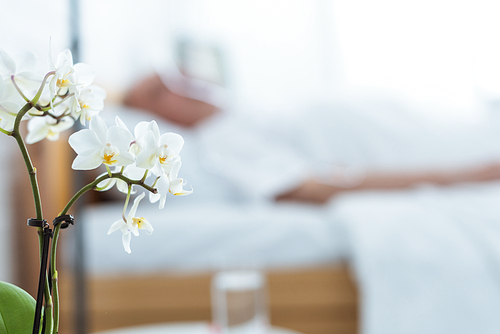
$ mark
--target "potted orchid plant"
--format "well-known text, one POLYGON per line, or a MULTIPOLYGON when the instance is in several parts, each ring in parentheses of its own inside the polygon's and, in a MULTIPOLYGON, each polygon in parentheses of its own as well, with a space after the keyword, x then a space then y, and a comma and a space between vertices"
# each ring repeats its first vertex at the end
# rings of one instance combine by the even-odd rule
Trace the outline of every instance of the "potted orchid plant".
POLYGON ((74 218, 68 214, 73 204, 89 190, 105 191, 115 187, 126 195, 122 215, 110 226, 108 234, 121 230, 124 250, 129 253, 132 235, 138 236, 141 229, 149 233, 154 232, 151 223, 145 218, 136 216, 138 205, 148 191, 150 202, 159 202, 159 208, 163 210, 168 192, 174 195, 187 195, 193 191, 184 189, 184 180, 178 176, 181 165, 180 152, 185 141, 176 133, 161 133, 155 121, 137 123, 132 133, 117 116, 114 125, 109 126, 98 114, 103 110, 106 93, 102 88, 92 84, 95 72, 87 65, 82 63, 74 64, 70 50, 63 51, 55 59, 50 51, 50 70, 44 75, 36 73, 36 56, 26 51, 14 58, 0 49, 0 132, 13 138, 16 142, 24 160, 31 184, 36 216, 28 220, 28 225, 36 227, 38 232, 41 263, 38 292, 36 300, 23 290, 9 283, 0 282, 0 333, 10 333, 57 334, 59 326, 59 306, 58 275, 56 267, 56 255, 60 229, 74 224, 74 218), (59 216, 54 218, 52 226, 44 219, 36 171, 26 145, 46 139, 53 141, 58 139, 61 132, 72 128, 76 121, 88 127, 72 134, 68 140, 77 155, 72 164, 74 170, 93 170, 103 165, 106 171, 77 192, 61 210, 59 216), (27 121, 28 135, 23 139, 20 128, 23 121, 27 121), (141 189, 146 190, 138 195, 129 209, 130 198, 141 189))

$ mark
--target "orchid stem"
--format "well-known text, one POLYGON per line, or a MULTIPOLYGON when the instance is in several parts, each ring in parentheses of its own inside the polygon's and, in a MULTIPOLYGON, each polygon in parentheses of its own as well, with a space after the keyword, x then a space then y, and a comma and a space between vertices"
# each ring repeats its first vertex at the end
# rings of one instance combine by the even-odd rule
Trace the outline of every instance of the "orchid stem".
POLYGON ((48 78, 52 75, 55 75, 55 71, 51 71, 46 74, 39 89, 34 97, 31 102, 32 102, 33 105, 36 105, 41 96, 42 93, 48 78))
POLYGON ((115 178, 120 179, 125 182, 129 185, 138 185, 151 192, 156 194, 158 190, 151 186, 146 185, 145 183, 140 180, 132 180, 125 176, 120 173, 112 173, 111 176, 107 174, 101 176, 96 179, 92 182, 81 188, 70 200, 62 211, 60 215, 64 215, 68 213, 69 210, 72 206, 82 195, 88 191, 96 188, 99 183, 107 179, 111 178, 115 178))
POLYGON ((129 201, 131 193, 132 186, 130 183, 128 186, 128 191, 124 206, 123 210, 122 215, 123 220, 126 222, 126 210, 128 206, 129 201))
POLYGON ((143 183, 145 181, 148 175, 149 170, 147 168, 141 180, 143 183))
POLYGON ((19 130, 20 124, 22 118, 32 107, 32 103, 27 103, 19 112, 17 116, 15 121, 14 128, 10 135, 14 137, 17 142, 24 160, 27 169, 30 176, 30 180, 35 204, 36 214, 37 220, 43 220, 43 215, 40 194, 37 180, 36 175, 36 169, 33 165, 25 144, 22 138, 19 130))
POLYGON ((27 102, 31 102, 30 101, 24 94, 19 87, 15 81, 15 77, 13 74, 11 77, 11 80, 14 86, 23 99, 27 102))
MULTIPOLYGON (((68 95, 67 95, 59 101, 51 106, 50 105, 47 107, 40 107, 39 110, 44 111, 48 111, 60 105, 66 101, 66 100, 75 95, 76 94, 72 93, 68 95)), ((55 118, 58 116, 54 116, 51 114, 47 114, 55 118)))
MULTIPOLYGON (((13 130, 9 135, 13 136, 18 144, 30 177, 30 181, 32 189, 37 220, 43 220, 43 213, 39 189, 36 174, 36 169, 33 165, 29 154, 25 144, 21 136, 19 128, 20 128, 20 123, 23 117, 33 106, 33 102, 29 102, 24 106, 23 106, 16 117, 13 130)), ((45 302, 45 311, 44 313, 46 328, 52 330, 52 301, 49 288, 48 279, 46 277, 44 290, 45 302)), ((43 239, 42 228, 38 228, 39 240, 39 245, 41 250, 43 239)), ((40 252, 40 259, 43 253, 40 252)))
POLYGON ((10 131, 8 131, 2 128, 0 128, 0 132, 1 132, 7 135, 12 135, 12 132, 10 131))

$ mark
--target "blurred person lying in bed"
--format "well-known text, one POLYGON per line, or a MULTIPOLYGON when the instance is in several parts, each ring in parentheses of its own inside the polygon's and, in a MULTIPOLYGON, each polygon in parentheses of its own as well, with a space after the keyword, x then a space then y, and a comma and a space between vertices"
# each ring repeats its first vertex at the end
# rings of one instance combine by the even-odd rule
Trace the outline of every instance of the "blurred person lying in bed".
POLYGON ((218 173, 236 184, 242 190, 252 195, 280 200, 293 200, 317 203, 324 203, 339 193, 349 191, 375 189, 401 189, 424 183, 439 185, 449 185, 462 182, 476 182, 500 179, 500 165, 495 157, 500 157, 500 150, 494 137, 483 131, 443 129, 427 123, 401 106, 386 101, 338 100, 324 106, 312 108, 300 116, 288 117, 279 119, 262 114, 245 116, 241 113, 232 113, 197 98, 193 98, 189 78, 182 78, 182 84, 167 81, 156 74, 143 80, 129 91, 124 101, 126 105, 152 112, 180 126, 196 130, 201 136, 203 157, 218 173))

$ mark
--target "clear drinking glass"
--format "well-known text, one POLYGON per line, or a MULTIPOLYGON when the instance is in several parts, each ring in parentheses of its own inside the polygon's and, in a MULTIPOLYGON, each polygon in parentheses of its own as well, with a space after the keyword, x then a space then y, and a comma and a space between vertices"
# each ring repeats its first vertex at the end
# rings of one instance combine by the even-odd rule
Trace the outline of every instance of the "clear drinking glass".
POLYGON ((212 280, 212 308, 214 327, 217 332, 225 334, 262 334, 267 333, 269 325, 267 305, 267 287, 265 277, 262 272, 255 270, 234 270, 230 271, 223 271, 215 274, 212 280))

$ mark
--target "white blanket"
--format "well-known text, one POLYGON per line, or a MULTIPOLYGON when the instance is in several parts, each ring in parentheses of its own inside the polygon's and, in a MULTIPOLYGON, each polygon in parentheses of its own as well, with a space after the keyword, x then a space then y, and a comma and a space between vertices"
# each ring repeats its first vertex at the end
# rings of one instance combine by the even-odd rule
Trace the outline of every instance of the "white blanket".
POLYGON ((362 298, 362 333, 366 334, 495 333, 500 333, 500 182, 481 185, 472 185, 447 188, 422 188, 407 192, 380 192, 347 196, 338 200, 333 207, 332 215, 344 225, 348 234, 353 266, 356 272, 362 298))
POLYGON ((340 262, 345 256, 345 240, 335 224, 331 224, 325 217, 325 210, 307 205, 280 205, 248 204, 242 205, 211 202, 191 204, 183 198, 170 198, 165 210, 158 210, 158 206, 142 203, 137 212, 148 218, 155 230, 151 235, 143 234, 131 240, 132 253, 128 254, 123 250, 120 234, 106 235, 111 223, 120 217, 121 204, 96 206, 86 209, 80 220, 86 225, 87 261, 89 272, 98 275, 119 275, 124 273, 185 272, 204 272, 230 268, 281 268, 314 266, 340 262))

